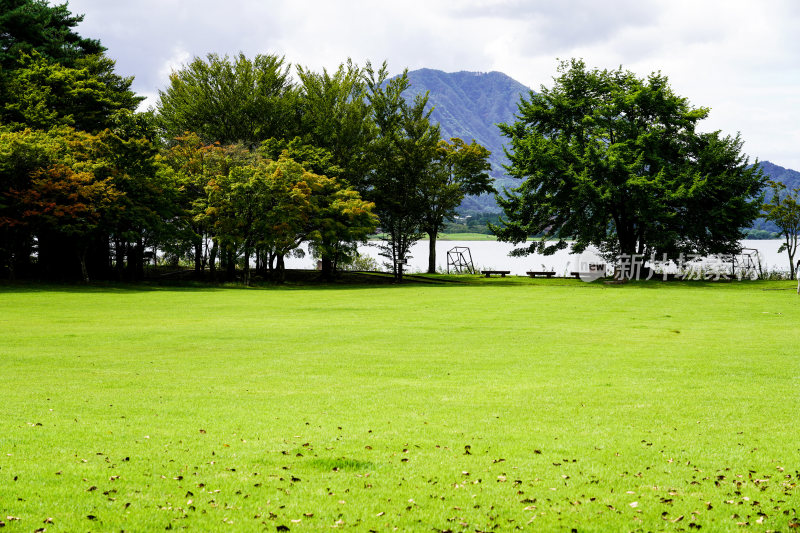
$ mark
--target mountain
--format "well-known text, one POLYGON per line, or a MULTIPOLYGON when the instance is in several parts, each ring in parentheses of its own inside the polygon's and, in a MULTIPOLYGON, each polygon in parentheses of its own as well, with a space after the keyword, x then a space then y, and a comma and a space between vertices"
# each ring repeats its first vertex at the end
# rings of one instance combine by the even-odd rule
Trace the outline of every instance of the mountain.
POLYGON ((760 161, 759 163, 765 175, 774 181, 780 182, 787 186, 788 189, 800 188, 800 172, 782 167, 768 161, 760 161))
MULTIPOLYGON (((760 161, 759 163, 765 176, 771 180, 783 183, 789 190, 797 188, 800 188, 800 172, 782 167, 768 161, 760 161)), ((773 236, 779 231, 778 227, 772 222, 759 218, 754 221, 751 234, 756 237, 761 238, 773 236)), ((765 201, 770 202, 772 195, 772 190, 768 186, 765 190, 765 201)))
MULTIPOLYGON (((421 69, 408 72, 410 86, 406 92, 406 98, 411 99, 418 94, 429 92, 429 103, 433 106, 432 119, 440 124, 442 138, 460 137, 467 142, 474 140, 491 151, 492 175, 495 179, 497 188, 518 186, 518 182, 506 176, 502 166, 508 162, 503 150, 504 139, 500 133, 497 123, 513 123, 520 97, 529 93, 529 88, 501 72, 470 72, 464 71, 451 73, 430 69, 421 69)), ((466 198, 461 210, 498 211, 492 196, 466 198)))

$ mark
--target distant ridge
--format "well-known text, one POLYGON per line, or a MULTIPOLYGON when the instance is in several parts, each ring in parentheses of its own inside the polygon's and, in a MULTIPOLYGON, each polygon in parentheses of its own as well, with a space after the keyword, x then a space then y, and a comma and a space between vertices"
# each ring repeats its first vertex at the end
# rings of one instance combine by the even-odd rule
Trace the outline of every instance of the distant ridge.
MULTIPOLYGON (((408 72, 410 86, 406 94, 409 99, 428 90, 430 94, 429 103, 434 107, 432 118, 440 124, 443 139, 459 137, 468 142, 474 139, 491 151, 492 174, 499 189, 518 185, 517 181, 506 177, 502 165, 508 163, 503 151, 504 140, 496 124, 513 122, 520 96, 529 94, 530 89, 502 72, 474 72, 464 71, 449 73, 437 70, 425 68, 408 72)), ((461 208, 481 211, 498 209, 492 197, 485 196, 478 198, 467 198, 461 208)))
POLYGON ((780 182, 787 186, 790 189, 800 187, 800 172, 777 165, 769 161, 758 161, 765 175, 769 176, 772 180, 780 182))

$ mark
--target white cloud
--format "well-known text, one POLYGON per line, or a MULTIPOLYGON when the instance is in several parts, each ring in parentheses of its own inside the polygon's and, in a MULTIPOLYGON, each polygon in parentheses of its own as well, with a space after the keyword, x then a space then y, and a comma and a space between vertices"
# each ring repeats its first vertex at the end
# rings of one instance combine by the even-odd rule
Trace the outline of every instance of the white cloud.
POLYGON ((135 90, 150 97, 166 85, 170 68, 207 53, 276 53, 312 69, 333 68, 350 56, 358 62, 388 60, 393 71, 426 67, 447 70, 499 70, 536 89, 541 83, 550 84, 558 58, 583 57, 590 66, 614 68, 621 65, 642 75, 658 69, 670 77, 674 90, 696 104, 713 108, 706 128, 742 133, 749 154, 800 170, 800 106, 795 95, 800 93, 800 4, 792 0, 764 0, 758 3, 742 0, 619 0, 615 1, 475 0, 410 0, 406 2, 378 2, 370 0, 217 1, 145 0, 134 2, 110 2, 103 0, 72 0, 69 9, 87 16, 79 31, 102 40, 123 75, 136 75, 135 90))

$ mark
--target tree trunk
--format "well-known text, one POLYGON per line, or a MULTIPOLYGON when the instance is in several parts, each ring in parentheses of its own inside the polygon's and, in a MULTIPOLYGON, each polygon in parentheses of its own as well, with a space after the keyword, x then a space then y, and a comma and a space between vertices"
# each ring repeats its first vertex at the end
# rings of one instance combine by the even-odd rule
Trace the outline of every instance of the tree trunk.
POLYGON ((89 283, 89 279, 86 261, 87 248, 88 247, 84 246, 78 250, 78 255, 80 263, 82 280, 85 283, 89 283))
POLYGON ((249 245, 245 243, 244 258, 244 265, 243 282, 245 287, 248 287, 250 282, 250 252, 249 245))
POLYGON ((333 281, 333 260, 329 256, 323 255, 321 258, 321 279, 325 281, 333 281))
POLYGON ((236 262, 235 251, 231 250, 227 250, 226 253, 227 258, 226 261, 226 277, 227 281, 234 281, 236 272, 236 262))
POLYGON ((432 274, 436 274, 436 241, 438 234, 438 228, 434 228, 433 230, 428 232, 429 240, 429 249, 428 268, 427 273, 432 274))
POLYGON ((202 271, 203 254, 203 250, 202 237, 201 240, 194 244, 194 268, 195 276, 199 277, 202 271))
POLYGON ((795 253, 797 246, 796 242, 793 243, 791 235, 788 232, 784 233, 785 237, 785 245, 790 264, 790 271, 791 279, 795 279, 796 272, 794 258, 795 253))
POLYGON ((276 281, 282 284, 285 280, 285 269, 284 256, 281 254, 276 254, 275 282, 276 281))
POLYGON ((212 281, 216 281, 216 261, 218 250, 218 246, 216 240, 212 239, 212 247, 209 254, 209 267, 211 279, 212 281))
POLYGON ((133 271, 133 279, 137 281, 144 279, 144 244, 143 240, 140 236, 135 247, 135 267, 133 271))
POLYGON ((16 277, 15 262, 17 262, 13 248, 8 254, 8 272, 9 280, 15 281, 16 277))

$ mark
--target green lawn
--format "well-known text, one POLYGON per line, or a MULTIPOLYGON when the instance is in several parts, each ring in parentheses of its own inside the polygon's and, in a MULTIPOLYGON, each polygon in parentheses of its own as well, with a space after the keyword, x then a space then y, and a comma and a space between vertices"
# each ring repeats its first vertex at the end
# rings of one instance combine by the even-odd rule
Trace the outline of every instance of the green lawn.
MULTIPOLYGON (((440 233, 437 238, 437 240, 452 241, 497 241, 496 236, 491 234, 475 233, 440 233)), ((372 238, 372 240, 379 240, 382 235, 377 235, 372 238)), ((427 236, 419 240, 425 241, 428 240, 427 236)))
POLYGON ((792 530, 800 520, 800 429, 800 302, 792 283, 662 284, 650 283, 610 286, 567 280, 489 279, 468 284, 258 289, 0 286, 0 519, 6 531, 137 531, 187 528, 198 531, 305 531, 337 528, 364 531, 503 531, 518 528, 539 531, 691 531, 792 530))

